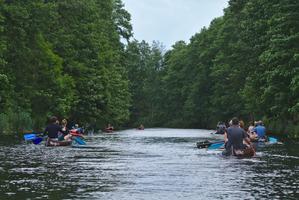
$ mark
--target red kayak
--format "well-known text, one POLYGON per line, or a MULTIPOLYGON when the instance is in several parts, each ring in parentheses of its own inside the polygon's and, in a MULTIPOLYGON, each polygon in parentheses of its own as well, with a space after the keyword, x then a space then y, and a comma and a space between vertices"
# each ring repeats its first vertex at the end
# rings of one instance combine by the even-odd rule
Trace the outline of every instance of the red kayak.
POLYGON ((83 134, 79 132, 75 129, 71 129, 73 130, 70 130, 70 134, 73 136, 82 137, 83 139, 83 134))
POLYGON ((112 129, 109 129, 107 128, 103 131, 107 133, 111 133, 115 130, 112 129))

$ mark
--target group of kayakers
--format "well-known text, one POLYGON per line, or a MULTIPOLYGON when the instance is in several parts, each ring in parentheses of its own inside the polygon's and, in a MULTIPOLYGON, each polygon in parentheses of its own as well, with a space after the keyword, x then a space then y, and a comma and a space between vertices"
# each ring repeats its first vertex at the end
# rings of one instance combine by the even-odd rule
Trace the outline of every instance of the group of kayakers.
MULTIPOLYGON (((47 126, 44 131, 44 135, 47 135, 49 139, 60 141, 70 141, 72 138, 72 136, 80 134, 83 135, 84 130, 82 129, 84 128, 80 128, 78 124, 74 124, 73 126, 69 126, 69 125, 66 119, 62 119, 60 123, 58 119, 56 116, 52 116, 49 121, 50 122, 47 126)), ((114 128, 109 122, 107 126, 103 131, 109 133, 110 133, 114 132, 114 128)), ((144 130, 144 126, 143 124, 139 124, 141 125, 136 129, 140 130, 144 130)))
MULTIPOLYGON (((79 125, 77 124, 73 124, 73 126, 70 126, 67 121, 66 119, 62 119, 60 123, 58 119, 56 116, 52 116, 49 121, 50 122, 47 126, 44 131, 44 135, 47 135, 49 139, 53 140, 62 141, 70 141, 72 138, 72 136, 78 136, 78 135, 82 136, 84 132, 84 129, 79 127, 79 125)), ((106 128, 104 128, 103 132, 111 133, 114 131, 114 127, 110 124, 108 124, 106 128)), ((142 127, 144 129, 143 124, 142 127)))
POLYGON ((223 134, 224 136, 225 146, 225 150, 223 151, 223 155, 234 155, 239 156, 237 155, 243 156, 241 155, 248 156, 252 156, 255 154, 255 150, 253 145, 252 142, 261 141, 266 141, 266 129, 262 121, 256 121, 253 123, 251 123, 246 132, 245 129, 244 122, 235 117, 229 122, 229 124, 228 129, 225 124, 226 123, 220 122, 217 125, 217 129, 216 134, 223 134))
POLYGON ((67 141, 71 141, 73 136, 80 135, 84 134, 83 133, 83 129, 78 126, 80 125, 76 124, 72 127, 69 127, 66 119, 61 120, 61 124, 59 121, 57 117, 56 116, 52 116, 50 119, 50 122, 46 127, 43 134, 48 136, 48 140, 67 141))
MULTIPOLYGON (((224 151, 221 153, 226 156, 232 155, 239 156, 243 156, 250 157, 255 155, 255 149, 252 142, 258 142, 262 141, 264 142, 267 140, 266 135, 266 129, 262 121, 255 121, 254 123, 250 123, 249 127, 245 130, 245 125, 243 121, 235 117, 230 120, 228 127, 224 122, 219 122, 217 125, 217 130, 215 134, 220 134, 224 135, 224 151)), ((83 137, 84 130, 76 124, 72 127, 68 126, 68 123, 66 119, 61 120, 61 124, 56 116, 52 116, 50 119, 50 124, 46 127, 43 134, 48 136, 47 143, 51 142, 60 141, 72 141, 73 137, 83 137)), ((105 130, 105 131, 110 133, 114 131, 114 127, 109 123, 105 130)), ((143 123, 136 129, 140 130, 144 130, 143 123)))

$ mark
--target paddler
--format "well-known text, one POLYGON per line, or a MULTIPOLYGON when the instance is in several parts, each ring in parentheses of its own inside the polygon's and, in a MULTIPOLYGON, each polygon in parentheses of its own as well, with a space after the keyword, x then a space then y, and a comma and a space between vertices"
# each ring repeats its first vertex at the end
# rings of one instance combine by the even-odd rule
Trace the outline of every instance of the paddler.
POLYGON ((223 135, 224 134, 226 130, 226 126, 224 122, 218 122, 217 125, 216 129, 216 133, 214 134, 219 134, 223 135))
POLYGON ((72 136, 69 132, 68 126, 67 125, 68 123, 66 119, 64 119, 61 121, 61 125, 62 133, 63 134, 61 138, 58 139, 61 140, 67 140, 67 141, 71 140, 72 136))
POLYGON ((60 126, 59 127, 59 122, 56 116, 52 116, 50 119, 50 124, 46 127, 44 131, 44 135, 47 135, 48 137, 48 141, 49 139, 54 140, 58 140, 58 133, 62 132, 62 130, 60 126))
POLYGON ((225 149, 222 154, 227 156, 231 155, 240 156, 253 156, 255 153, 248 136, 244 129, 241 128, 240 125, 238 118, 234 117, 231 121, 231 126, 227 129, 225 135, 224 133, 225 145, 225 149), (246 144, 250 144, 249 148, 246 144))
POLYGON ((266 140, 266 129, 262 121, 260 121, 262 120, 258 121, 256 127, 254 128, 254 132, 257 134, 258 138, 259 141, 266 140))

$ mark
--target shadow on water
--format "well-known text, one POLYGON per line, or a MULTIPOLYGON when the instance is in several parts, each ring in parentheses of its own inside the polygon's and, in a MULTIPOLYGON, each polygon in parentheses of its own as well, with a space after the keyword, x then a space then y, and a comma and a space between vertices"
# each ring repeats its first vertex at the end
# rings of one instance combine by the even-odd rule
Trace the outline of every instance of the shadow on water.
POLYGON ((159 129, 150 129, 144 131, 128 130, 111 134, 101 134, 87 137, 87 142, 90 148, 50 147, 39 145, 26 144, 9 140, 0 142, 0 199, 133 199, 229 199, 298 199, 299 177, 299 147, 295 144, 275 145, 259 149, 256 157, 251 159, 241 159, 220 157, 220 152, 195 148, 195 143, 199 140, 208 138, 217 140, 206 130, 159 129))

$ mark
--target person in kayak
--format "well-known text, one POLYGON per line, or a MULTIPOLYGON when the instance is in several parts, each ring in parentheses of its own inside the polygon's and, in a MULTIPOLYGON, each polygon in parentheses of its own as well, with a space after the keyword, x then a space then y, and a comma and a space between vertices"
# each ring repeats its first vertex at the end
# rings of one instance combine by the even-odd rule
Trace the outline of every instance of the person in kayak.
POLYGON ((63 132, 61 126, 59 126, 59 122, 56 116, 52 116, 50 119, 50 124, 46 127, 44 131, 44 135, 46 135, 49 137, 47 138, 54 139, 58 139, 58 134, 59 132, 63 132))
POLYGON ((240 128, 243 128, 241 129, 245 130, 245 124, 243 120, 239 120, 239 124, 240 128))
POLYGON ((225 143, 225 149, 222 154, 227 156, 232 155, 237 155, 235 156, 241 155, 239 156, 244 155, 244 153, 245 149, 250 148, 253 150, 250 151, 254 151, 253 148, 251 147, 251 143, 249 138, 247 134, 244 129, 241 128, 240 125, 238 118, 234 117, 231 121, 232 125, 229 127, 224 135, 225 143), (247 146, 250 145, 250 147, 247 146))
POLYGON ((257 134, 258 140, 266 140, 266 129, 262 121, 260 121, 262 120, 258 121, 256 127, 254 128, 254 132, 257 134))
POLYGON ((67 141, 71 140, 72 136, 70 133, 70 131, 67 125, 68 123, 66 119, 63 119, 61 122, 61 132, 62 134, 60 138, 59 136, 58 140, 62 141, 63 140, 67 140, 67 141))
POLYGON ((144 128, 143 124, 139 124, 141 125, 136 129, 140 130, 144 130, 144 128))
POLYGON ((249 126, 247 132, 248 135, 251 141, 255 141, 258 140, 258 137, 254 130, 255 128, 255 123, 251 121, 250 123, 249 121, 249 126))
POLYGON ((71 130, 74 131, 74 129, 77 133, 81 134, 84 134, 84 130, 83 127, 80 127, 79 124, 75 124, 72 128, 71 130))
POLYGON ((110 124, 107 124, 109 125, 105 128, 106 132, 113 132, 114 131, 114 127, 110 124))
POLYGON ((223 135, 226 131, 226 127, 225 123, 220 121, 220 122, 217 123, 216 132, 215 134, 219 134, 223 135))
POLYGON ((254 132, 254 128, 255 128, 254 124, 251 120, 249 123, 248 131, 247 129, 248 134, 252 134, 250 133, 254 132))

